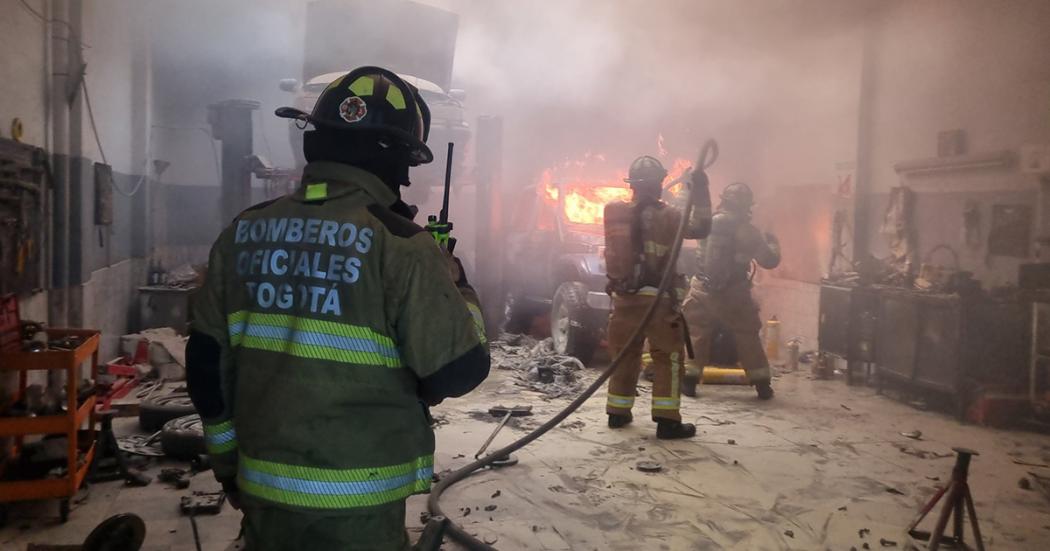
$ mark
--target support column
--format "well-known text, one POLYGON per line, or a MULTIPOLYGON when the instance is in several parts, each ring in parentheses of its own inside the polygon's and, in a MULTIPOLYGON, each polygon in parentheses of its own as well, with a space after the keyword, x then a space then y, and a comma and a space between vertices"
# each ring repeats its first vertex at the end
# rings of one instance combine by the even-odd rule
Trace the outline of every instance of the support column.
POLYGON ((247 159, 253 154, 253 131, 252 112, 260 107, 260 103, 252 100, 234 99, 209 105, 209 120, 214 138, 222 141, 222 177, 220 199, 221 226, 224 227, 251 204, 251 166, 247 159))
POLYGON ((503 306, 505 290, 503 283, 504 250, 505 236, 503 216, 502 153, 503 129, 502 118, 494 116, 482 116, 478 118, 477 133, 475 137, 477 164, 476 218, 477 222, 475 260, 477 275, 477 290, 481 299, 487 334, 492 338, 498 335, 503 321, 503 306))

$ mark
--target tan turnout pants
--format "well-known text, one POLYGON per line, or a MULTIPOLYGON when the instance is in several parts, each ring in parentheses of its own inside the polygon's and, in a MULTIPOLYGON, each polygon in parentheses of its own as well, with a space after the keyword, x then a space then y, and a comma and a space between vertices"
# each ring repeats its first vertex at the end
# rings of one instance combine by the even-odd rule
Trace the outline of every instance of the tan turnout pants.
MULTIPOLYGON (((680 421, 680 384, 684 371, 684 337, 680 313, 673 308, 671 301, 664 296, 644 334, 648 341, 654 375, 652 398, 652 416, 654 420, 669 420, 680 421)), ((634 405, 644 340, 640 339, 636 344, 628 349, 619 367, 609 380, 607 402, 607 414, 629 414, 634 405)), ((611 357, 615 357, 626 344, 631 335, 656 297, 652 295, 636 294, 613 297, 613 307, 608 329, 608 340, 611 357)))
POLYGON ((703 367, 709 363, 714 329, 717 322, 733 333, 739 361, 752 384, 771 380, 771 371, 759 335, 762 325, 757 304, 752 300, 750 282, 744 281, 733 285, 718 293, 710 293, 704 290, 700 281, 694 277, 690 282, 689 293, 683 305, 683 312, 688 325, 695 358, 690 363, 686 373, 702 378, 703 367))

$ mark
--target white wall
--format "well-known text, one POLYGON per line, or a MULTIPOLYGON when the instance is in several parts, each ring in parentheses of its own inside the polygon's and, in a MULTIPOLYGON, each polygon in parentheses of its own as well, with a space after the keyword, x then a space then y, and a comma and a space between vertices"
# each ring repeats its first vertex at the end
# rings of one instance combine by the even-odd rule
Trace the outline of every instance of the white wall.
MULTIPOLYGON (((0 136, 11 138, 10 125, 13 118, 21 118, 24 128, 23 142, 39 146, 45 146, 47 115, 46 53, 47 49, 45 24, 16 2, 9 2, 0 21, 0 50, 3 54, 3 62, 0 66, 0 136)), ((46 0, 26 0, 28 4, 39 13, 43 13, 46 0)))
MULTIPOLYGON (((872 24, 871 123, 867 130, 870 140, 871 190, 869 205, 872 252, 877 256, 885 255, 885 239, 875 232, 882 218, 888 188, 905 184, 916 192, 917 253, 920 259, 935 246, 944 242, 960 253, 962 269, 972 271, 987 287, 1016 284, 1018 264, 1032 259, 988 256, 986 244, 992 204, 1036 204, 1037 176, 1021 173, 1016 164, 992 169, 899 176, 892 167, 900 161, 936 157, 938 131, 964 129, 970 154, 1007 150, 1016 155, 1023 144, 1050 144, 1050 3, 1039 0, 1016 0, 1008 2, 961 1, 950 3, 926 2, 895 2, 883 4, 872 24), (983 225, 980 244, 968 248, 962 241, 962 207, 967 199, 978 204, 983 225)), ((941 258, 935 263, 951 265, 941 258)))
POLYGON ((900 181, 891 166, 901 160, 936 156, 937 131, 964 128, 973 152, 1016 148, 1025 143, 1050 143, 1050 64, 1046 55, 1050 50, 1050 2, 1039 0, 1012 0, 1008 2, 964 0, 953 2, 891 2, 875 23, 876 43, 873 72, 872 160, 874 191, 883 191, 900 181))

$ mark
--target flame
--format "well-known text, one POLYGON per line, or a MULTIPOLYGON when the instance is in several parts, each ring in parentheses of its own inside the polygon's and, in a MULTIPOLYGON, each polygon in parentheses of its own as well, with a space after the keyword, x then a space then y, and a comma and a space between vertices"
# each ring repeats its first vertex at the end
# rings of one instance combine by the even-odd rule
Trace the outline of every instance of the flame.
MULTIPOLYGON (((600 226, 603 222, 604 205, 611 202, 629 200, 632 193, 628 185, 623 181, 627 176, 627 169, 608 170, 606 155, 587 152, 581 159, 566 160, 542 172, 537 190, 543 200, 550 206, 557 206, 562 192, 565 194, 563 204, 565 221, 573 224, 600 226)), ((666 182, 670 182, 679 177, 692 165, 686 159, 675 159, 672 164, 666 182)), ((683 189, 680 183, 674 188, 683 189)), ((671 193, 677 193, 673 187, 671 193)))
MULTIPOLYGON (((692 163, 686 159, 676 158, 673 162, 671 167, 668 171, 668 175, 665 181, 667 183, 673 182, 683 176, 687 170, 691 169, 692 163)), ((684 182, 678 182, 671 186, 667 191, 672 197, 677 197, 685 192, 684 182)))
POLYGON ((604 206, 609 202, 629 200, 632 191, 625 186, 617 187, 604 185, 596 186, 573 186, 567 187, 564 202, 565 215, 569 223, 591 225, 599 225, 603 223, 604 206))

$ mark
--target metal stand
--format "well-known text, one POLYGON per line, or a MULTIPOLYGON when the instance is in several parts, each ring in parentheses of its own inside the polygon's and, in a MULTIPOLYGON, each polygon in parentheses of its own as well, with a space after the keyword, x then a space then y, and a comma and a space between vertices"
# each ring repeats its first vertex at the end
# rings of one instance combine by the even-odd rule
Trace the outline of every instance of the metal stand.
POLYGON ((937 492, 934 496, 922 509, 917 517, 909 527, 908 532, 913 538, 929 542, 928 550, 936 551, 942 543, 964 546, 963 525, 963 508, 965 504, 976 543, 977 551, 984 551, 983 542, 973 501, 968 484, 968 469, 972 455, 979 455, 977 451, 956 447, 957 459, 949 483, 937 492), (948 496, 932 533, 915 529, 944 495, 948 496), (949 518, 954 511, 953 537, 946 538, 944 534, 949 518))

